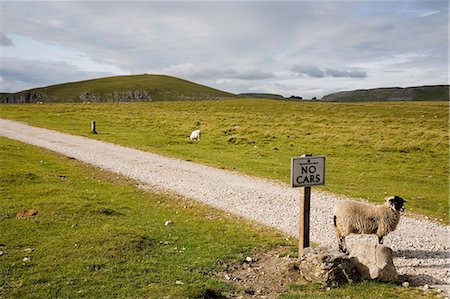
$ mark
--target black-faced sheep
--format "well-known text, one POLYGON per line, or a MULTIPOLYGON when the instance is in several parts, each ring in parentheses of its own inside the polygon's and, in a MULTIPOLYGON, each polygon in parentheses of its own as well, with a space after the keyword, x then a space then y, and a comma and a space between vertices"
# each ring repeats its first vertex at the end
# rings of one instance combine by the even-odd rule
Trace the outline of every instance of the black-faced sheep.
POLYGON ((340 252, 348 253, 345 242, 345 237, 353 233, 356 234, 377 234, 379 244, 383 244, 383 237, 395 230, 400 219, 400 212, 404 211, 403 205, 405 201, 400 197, 396 196, 386 197, 386 202, 382 205, 373 205, 359 202, 347 201, 342 202, 336 206, 334 213, 334 225, 340 252))
POLYGON ((193 131, 190 135, 189 139, 191 140, 195 140, 199 141, 201 136, 201 132, 200 130, 197 130, 193 131))

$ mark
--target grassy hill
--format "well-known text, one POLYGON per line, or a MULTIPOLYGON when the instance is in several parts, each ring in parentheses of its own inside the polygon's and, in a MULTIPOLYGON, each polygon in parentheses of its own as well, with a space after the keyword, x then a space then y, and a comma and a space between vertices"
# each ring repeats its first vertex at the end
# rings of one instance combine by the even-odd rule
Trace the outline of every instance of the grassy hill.
POLYGON ((396 101, 449 101, 449 85, 436 85, 434 86, 424 86, 401 88, 399 87, 387 88, 365 89, 349 91, 344 91, 331 94, 325 96, 320 100, 324 101, 337 102, 373 102, 396 101))
POLYGON ((10 94, 0 94, 0 103, 15 103, 56 102, 139 102, 156 101, 179 100, 206 100, 221 99, 235 97, 235 95, 185 80, 165 75, 144 75, 118 76, 54 85, 41 88, 37 88, 10 94))

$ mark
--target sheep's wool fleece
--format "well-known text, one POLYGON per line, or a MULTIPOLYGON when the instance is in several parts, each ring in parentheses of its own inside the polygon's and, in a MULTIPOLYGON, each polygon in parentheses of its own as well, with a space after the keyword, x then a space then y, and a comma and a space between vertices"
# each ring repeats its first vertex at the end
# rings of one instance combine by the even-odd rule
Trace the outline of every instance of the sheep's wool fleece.
POLYGON ((336 222, 336 227, 341 236, 346 236, 352 233, 369 234, 376 234, 381 237, 385 236, 396 228, 400 218, 400 214, 398 211, 394 211, 388 203, 381 205, 372 205, 358 202, 344 201, 336 206, 335 210, 336 222))

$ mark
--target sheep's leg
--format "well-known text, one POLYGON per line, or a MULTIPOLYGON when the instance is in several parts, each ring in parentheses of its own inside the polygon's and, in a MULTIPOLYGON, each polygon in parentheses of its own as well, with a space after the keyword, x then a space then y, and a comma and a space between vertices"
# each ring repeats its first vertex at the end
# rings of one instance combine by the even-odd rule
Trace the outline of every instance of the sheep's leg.
POLYGON ((381 244, 383 244, 383 237, 382 236, 380 237, 379 235, 378 239, 378 243, 381 244))
POLYGON ((346 249, 345 237, 341 236, 340 235, 337 231, 336 233, 338 244, 339 251, 344 252, 342 253, 348 254, 347 247, 346 249))
POLYGON ((344 252, 342 253, 348 254, 348 252, 346 248, 345 239, 345 237, 341 235, 340 231, 339 230, 337 227, 337 218, 335 215, 333 218, 333 222, 334 224, 336 237, 338 244, 339 251, 344 252))
POLYGON ((338 241, 339 246, 339 250, 344 253, 347 254, 349 254, 348 250, 347 250, 345 241, 345 237, 340 237, 338 241))

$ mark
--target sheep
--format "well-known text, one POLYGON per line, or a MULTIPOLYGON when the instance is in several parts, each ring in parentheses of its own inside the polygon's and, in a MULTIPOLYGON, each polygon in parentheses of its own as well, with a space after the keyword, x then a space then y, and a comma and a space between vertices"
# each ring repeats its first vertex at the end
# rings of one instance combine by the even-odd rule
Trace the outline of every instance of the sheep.
POLYGON ((190 135, 189 139, 191 140, 195 140, 200 141, 201 133, 201 131, 199 130, 194 130, 190 135))
POLYGON ((359 234, 376 234, 378 237, 378 243, 383 245, 383 238, 390 232, 395 230, 399 222, 401 212, 405 211, 403 205, 405 200, 398 196, 392 196, 385 198, 386 202, 382 205, 372 205, 364 203, 349 201, 342 202, 336 206, 333 218, 336 236, 340 252, 348 254, 344 238, 352 233, 359 234))

